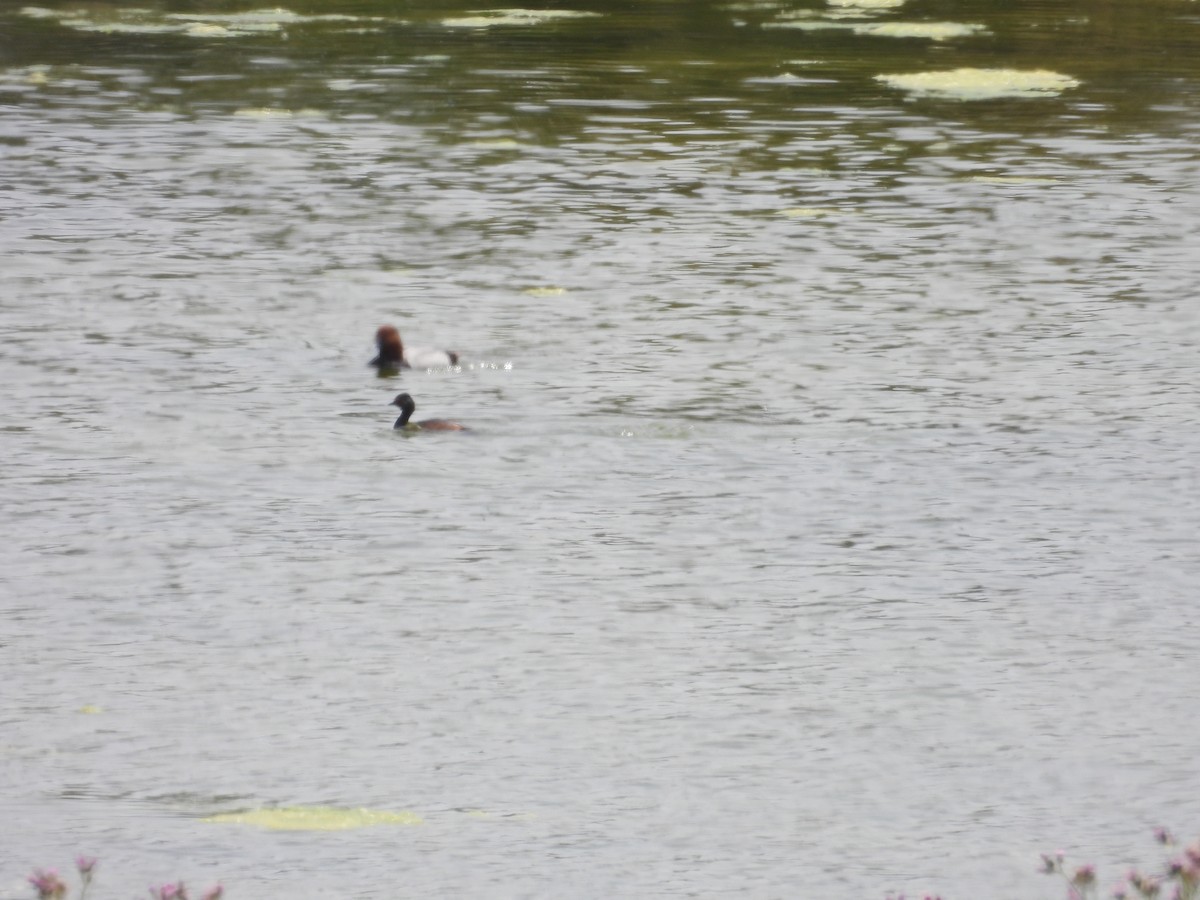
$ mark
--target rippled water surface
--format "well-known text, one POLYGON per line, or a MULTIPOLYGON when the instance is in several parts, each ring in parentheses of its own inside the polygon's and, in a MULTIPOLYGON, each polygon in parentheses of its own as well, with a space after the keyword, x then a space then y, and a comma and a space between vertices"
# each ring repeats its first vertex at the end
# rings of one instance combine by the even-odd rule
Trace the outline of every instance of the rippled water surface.
POLYGON ((360 2, 278 8, 216 2, 6 5, 0 16, 0 384, 4 384, 0 622, 0 896, 27 896, 26 871, 98 854, 103 897, 181 876, 195 886, 223 880, 231 897, 881 897, 891 889, 984 900, 1058 896, 1061 888, 1033 872, 1038 851, 1059 848, 1120 870, 1152 859, 1151 826, 1197 830, 1200 722, 1195 714, 1200 342, 1200 10, 1194 2, 882 3, 593 3, 570 15, 360 2), (968 69, 1044 70, 1066 79, 1033 95, 981 99, 905 90, 877 76, 968 69), (278 806, 414 812, 424 824, 288 833, 202 819, 278 806), (390 321, 413 343, 458 349, 461 366, 379 379, 368 366, 375 327, 390 321), (423 415, 457 417, 471 434, 395 434, 389 400, 404 389, 423 415))

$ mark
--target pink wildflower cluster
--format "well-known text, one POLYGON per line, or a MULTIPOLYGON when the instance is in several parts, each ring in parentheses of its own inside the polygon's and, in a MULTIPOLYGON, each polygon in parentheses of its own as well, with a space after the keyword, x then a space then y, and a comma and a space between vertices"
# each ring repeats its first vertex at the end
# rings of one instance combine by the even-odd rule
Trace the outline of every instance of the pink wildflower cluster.
MULTIPOLYGON (((37 869, 28 879, 36 891, 38 900, 64 900, 67 895, 68 887, 54 870, 37 869)), ((189 900, 189 895, 183 881, 149 888, 152 900, 189 900)), ((89 888, 92 882, 97 862, 95 857, 79 856, 76 860, 76 868, 82 880, 78 900, 85 900, 89 888)), ((221 900, 224 894, 224 888, 219 884, 202 893, 200 900, 221 900)))
POLYGON ((67 886, 59 877, 56 871, 36 869, 28 880, 38 893, 39 900, 57 900, 66 896, 67 886))
MULTIPOLYGON (((1148 875, 1133 869, 1112 890, 1111 897, 1115 900, 1200 900, 1200 840, 1183 849, 1179 856, 1169 860, 1161 875, 1148 875)), ((1043 853, 1041 871, 1047 874, 1060 874, 1067 880, 1067 900, 1089 900, 1095 896, 1096 876, 1094 867, 1090 865, 1079 866, 1071 874, 1065 869, 1063 852, 1059 851, 1052 856, 1043 853)), ((1154 831, 1156 841, 1163 846, 1176 847, 1175 837, 1163 827, 1154 831)))
MULTIPOLYGON (((190 900, 184 882, 178 882, 174 884, 164 884, 150 889, 151 900, 190 900)), ((207 891, 201 896, 201 900, 220 900, 224 893, 222 885, 218 884, 207 891)))
MULTIPOLYGON (((61 880, 56 871, 38 869, 27 879, 37 892, 38 900, 60 900, 65 897, 68 889, 67 885, 61 880)), ((79 896, 79 900, 84 900, 92 880, 97 861, 95 857, 79 856, 76 860, 76 867, 82 882, 79 896)))

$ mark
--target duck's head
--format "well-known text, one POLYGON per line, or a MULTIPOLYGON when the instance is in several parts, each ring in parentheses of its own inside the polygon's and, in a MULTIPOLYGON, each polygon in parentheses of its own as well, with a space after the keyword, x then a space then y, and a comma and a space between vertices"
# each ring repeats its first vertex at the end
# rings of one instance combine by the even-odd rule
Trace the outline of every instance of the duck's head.
POLYGON ((381 368, 386 367, 398 368, 404 366, 403 354, 404 350, 399 331, 394 326, 384 325, 377 329, 375 339, 379 354, 369 364, 381 368))

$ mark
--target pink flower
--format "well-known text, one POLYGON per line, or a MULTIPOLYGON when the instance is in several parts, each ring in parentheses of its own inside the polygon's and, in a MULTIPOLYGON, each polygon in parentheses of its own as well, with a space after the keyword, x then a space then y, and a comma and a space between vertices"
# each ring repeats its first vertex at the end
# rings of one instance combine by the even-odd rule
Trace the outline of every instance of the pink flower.
POLYGON ((217 884, 211 888, 202 895, 202 900, 220 900, 223 896, 223 885, 217 884))
POLYGON ((1170 832, 1164 827, 1159 827, 1154 829, 1154 836, 1156 841, 1162 845, 1170 845, 1175 843, 1174 839, 1170 832))
POLYGON ((1081 866, 1077 869, 1072 880, 1073 885, 1086 886, 1095 883, 1095 867, 1089 864, 1081 866))
POLYGON ((152 900, 187 900, 187 891, 182 881, 175 884, 165 884, 161 885, 157 888, 151 887, 150 892, 152 900))
POLYGON ((1131 870, 1127 877, 1130 885, 1136 889, 1143 898, 1153 898, 1158 896, 1161 888, 1161 884, 1160 880, 1151 876, 1142 875, 1135 870, 1131 870))
POLYGON ((38 869, 28 879, 31 885, 37 890, 39 900, 56 900, 65 896, 67 888, 54 870, 42 870, 38 869))
POLYGON ((1194 886, 1200 883, 1200 862, 1193 860, 1189 854, 1188 858, 1174 862, 1171 866, 1172 874, 1177 875, 1185 885, 1194 886))
POLYGON ((78 871, 85 879, 90 878, 98 861, 97 858, 80 855, 75 860, 76 867, 78 871))

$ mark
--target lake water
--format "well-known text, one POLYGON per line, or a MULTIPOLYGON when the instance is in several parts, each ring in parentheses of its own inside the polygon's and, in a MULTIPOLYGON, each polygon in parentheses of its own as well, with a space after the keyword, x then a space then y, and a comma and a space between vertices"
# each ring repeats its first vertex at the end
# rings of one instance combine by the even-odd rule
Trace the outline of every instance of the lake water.
POLYGON ((274 11, 239 3, 45 3, 0 10, 0 367, 5 535, 0 553, 0 897, 29 897, 28 871, 99 855, 99 898, 178 878, 240 898, 555 897, 882 898, 889 890, 983 900, 1061 897, 1062 887, 1034 871, 1044 849, 1103 864, 1105 886, 1132 862, 1153 862, 1152 826, 1197 831, 1200 724, 1195 707, 1200 511, 1200 7, 1192 2, 812 2, 587 4, 591 16, 483 15, 472 5, 305 2, 274 11), (413 812, 423 825, 283 832, 204 818, 278 806, 413 812), (929 94, 876 78, 969 67, 1057 73, 1036 95, 963 100, 961 83, 929 94), (409 342, 461 351, 462 366, 380 379, 366 364, 378 325, 395 323, 409 342), (392 398, 403 389, 426 415, 461 419, 471 434, 394 434, 392 398))

